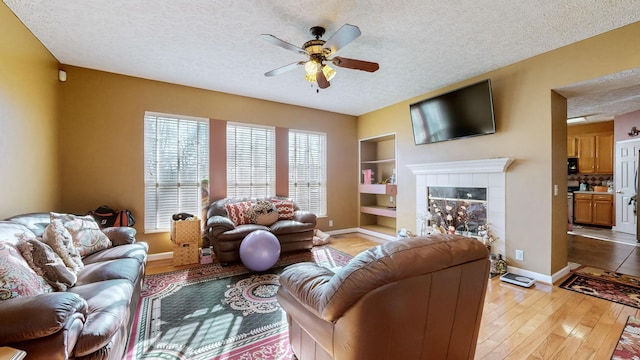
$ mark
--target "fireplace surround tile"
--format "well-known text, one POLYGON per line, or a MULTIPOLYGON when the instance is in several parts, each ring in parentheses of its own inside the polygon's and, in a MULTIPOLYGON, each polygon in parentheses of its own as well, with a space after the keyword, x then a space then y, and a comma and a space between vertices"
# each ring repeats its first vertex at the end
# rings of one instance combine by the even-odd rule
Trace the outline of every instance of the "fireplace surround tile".
MULTIPOLYGON (((478 187, 487 188, 487 220, 498 239, 492 245, 493 252, 505 254, 506 214, 506 170, 515 159, 509 158, 494 158, 492 159, 471 160, 450 162, 413 164, 407 167, 416 175, 416 215, 426 212, 428 207, 427 188, 431 186, 478 187)), ((420 229, 420 220, 416 218, 416 229, 420 229)))

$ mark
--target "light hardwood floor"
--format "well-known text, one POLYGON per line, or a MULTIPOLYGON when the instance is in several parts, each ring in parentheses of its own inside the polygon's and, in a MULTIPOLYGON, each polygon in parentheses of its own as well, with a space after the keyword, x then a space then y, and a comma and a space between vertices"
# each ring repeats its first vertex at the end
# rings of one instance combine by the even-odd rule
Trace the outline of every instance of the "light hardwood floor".
MULTIPOLYGON (((640 310, 626 306, 540 283, 529 289, 501 282, 497 277, 489 281, 475 359, 595 359, 609 359, 626 322, 628 316, 640 317, 640 310)), ((357 234, 332 236, 330 246, 354 256, 362 251, 385 241, 357 234)), ((149 263, 147 274, 179 269, 165 261, 149 263)))

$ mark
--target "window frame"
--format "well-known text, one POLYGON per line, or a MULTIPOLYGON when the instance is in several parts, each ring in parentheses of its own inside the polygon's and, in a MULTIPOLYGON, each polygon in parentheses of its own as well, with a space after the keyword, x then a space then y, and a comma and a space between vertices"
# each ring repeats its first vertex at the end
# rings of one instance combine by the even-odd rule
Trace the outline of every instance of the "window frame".
POLYGON ((144 197, 144 218, 143 225, 145 234, 169 232, 171 224, 171 214, 183 212, 193 213, 199 217, 208 202, 209 160, 209 137, 210 119, 146 111, 143 120, 143 127, 144 147, 143 151, 144 173, 143 177, 144 197), (186 138, 191 144, 182 145, 180 129, 182 125, 185 131, 189 131, 189 127, 196 132, 195 138, 186 138), (177 133, 160 134, 160 121, 165 121, 170 126, 176 126, 177 133), (170 152, 175 150, 176 160, 170 160, 170 153, 164 161, 160 159, 161 153, 170 152), (184 166, 195 159, 195 169, 191 166, 184 172, 184 166), (154 122, 155 135, 151 133, 149 120, 154 122), (175 166, 175 173, 167 169, 167 166, 175 166), (175 207, 166 204, 175 201, 175 207), (196 144, 195 151, 192 147, 194 140, 196 144), (168 139, 174 135, 177 139, 168 139), (166 142, 172 142, 170 147, 166 142), (173 191, 176 197, 172 199, 173 191), (174 145, 175 149, 168 149, 174 145), (194 198, 194 191, 198 192, 194 198))
POLYGON ((301 210, 309 211, 315 214, 319 217, 327 217, 327 134, 323 132, 295 129, 289 129, 288 160, 289 173, 288 178, 288 189, 289 197, 294 200, 301 210), (311 137, 319 138, 319 153, 313 154, 309 153, 314 147, 310 145, 311 137), (302 147, 298 143, 300 135, 305 138, 306 146, 302 147), (313 187, 315 187, 318 194, 317 197, 318 203, 314 205, 313 187), (302 155, 298 154, 301 148, 308 153, 302 155), (306 165, 307 169, 299 171, 300 165, 306 165), (306 173, 307 179, 301 179, 297 176, 301 174, 304 177, 306 173), (305 194, 305 199, 300 198, 300 194, 305 194), (313 159, 314 155, 318 159, 314 163, 313 159), (297 161, 300 156, 302 161, 297 161), (316 169, 311 169, 312 165, 316 169), (316 176, 312 176, 315 172, 316 176), (303 189, 307 186, 307 190, 303 189))

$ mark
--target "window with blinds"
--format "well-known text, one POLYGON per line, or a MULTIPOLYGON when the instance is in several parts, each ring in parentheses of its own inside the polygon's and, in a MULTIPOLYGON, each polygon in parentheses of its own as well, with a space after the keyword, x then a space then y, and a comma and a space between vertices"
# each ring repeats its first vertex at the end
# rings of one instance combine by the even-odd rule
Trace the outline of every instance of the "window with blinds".
POLYGON ((171 216, 176 213, 184 212, 200 216, 202 209, 204 197, 208 197, 209 151, 209 126, 208 119, 184 117, 146 112, 144 119, 144 148, 145 216, 144 221, 145 233, 169 231, 170 227, 171 216))
POLYGON ((326 134, 296 130, 289 130, 289 196, 296 202, 300 209, 312 212, 318 216, 326 216, 326 134))
POLYGON ((264 126, 227 122, 227 197, 263 197, 275 195, 275 128, 264 126))

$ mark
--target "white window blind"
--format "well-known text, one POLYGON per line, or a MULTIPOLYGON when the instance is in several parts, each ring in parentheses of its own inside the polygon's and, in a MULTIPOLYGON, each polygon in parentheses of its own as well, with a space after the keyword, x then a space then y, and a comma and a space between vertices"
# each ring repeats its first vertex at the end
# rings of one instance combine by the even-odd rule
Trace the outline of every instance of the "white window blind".
POLYGON ((326 134, 296 130, 289 130, 289 196, 296 202, 300 209, 312 212, 318 216, 326 216, 326 134))
POLYGON ((227 127, 227 197, 262 197, 275 195, 275 128, 256 125, 234 123, 228 122, 227 127))
POLYGON ((152 232, 169 231, 170 227, 171 216, 176 213, 185 212, 199 216, 202 212, 203 196, 207 196, 207 188, 208 181, 209 167, 209 126, 208 119, 193 118, 159 114, 147 112, 144 118, 144 145, 145 217, 144 222, 145 232, 152 232))

